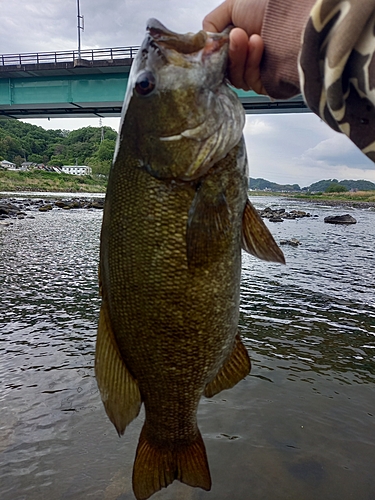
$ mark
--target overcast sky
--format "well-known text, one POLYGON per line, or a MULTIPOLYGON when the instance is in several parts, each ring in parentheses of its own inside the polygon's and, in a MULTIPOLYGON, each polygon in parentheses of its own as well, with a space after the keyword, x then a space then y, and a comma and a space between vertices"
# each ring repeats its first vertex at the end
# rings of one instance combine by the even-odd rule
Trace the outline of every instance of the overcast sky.
MULTIPOLYGON (((306 113, 282 115, 248 115, 244 132, 248 151, 251 177, 260 177, 280 183, 298 183, 302 187, 324 178, 375 180, 375 166, 344 136, 334 132, 316 116, 306 113)), ((144 36, 147 19, 154 16, 169 28, 178 32, 199 31, 204 15, 219 4, 219 0, 114 0, 80 0, 81 13, 84 17, 85 28, 81 40, 82 48, 101 48, 140 45, 144 36)), ((4 54, 48 51, 71 50, 77 48, 77 0, 1 0, 0 52, 4 54)), ((88 125, 99 126, 99 119, 52 119, 24 120, 46 128, 61 128, 70 130, 88 125)), ((118 118, 103 118, 103 123, 117 130, 119 123, 118 118)))

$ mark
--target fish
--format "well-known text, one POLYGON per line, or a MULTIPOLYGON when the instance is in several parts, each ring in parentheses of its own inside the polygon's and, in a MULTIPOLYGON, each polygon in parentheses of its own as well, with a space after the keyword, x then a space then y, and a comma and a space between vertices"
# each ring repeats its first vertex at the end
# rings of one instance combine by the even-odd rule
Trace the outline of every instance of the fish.
POLYGON ((231 388, 250 373, 251 364, 248 353, 238 333, 241 267, 241 248, 268 261, 284 262, 283 254, 248 198, 248 167, 242 131, 245 119, 244 111, 236 95, 227 83, 229 31, 217 34, 205 32, 178 34, 169 30, 156 19, 147 22, 146 36, 132 65, 129 77, 113 164, 110 171, 104 208, 100 248, 99 285, 102 298, 95 353, 95 374, 106 413, 120 436, 139 413, 142 403, 145 409, 145 420, 140 435, 133 468, 133 490, 137 500, 144 500, 175 480, 210 491, 211 479, 206 450, 197 422, 197 409, 202 396, 211 397, 222 390, 231 388))

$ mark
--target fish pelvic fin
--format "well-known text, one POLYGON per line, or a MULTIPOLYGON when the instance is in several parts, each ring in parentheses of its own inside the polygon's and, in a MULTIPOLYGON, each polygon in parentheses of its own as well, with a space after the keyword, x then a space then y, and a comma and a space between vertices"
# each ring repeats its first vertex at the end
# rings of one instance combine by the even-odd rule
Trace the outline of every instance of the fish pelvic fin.
POLYGON ((113 333, 109 317, 107 300, 103 300, 100 312, 95 358, 95 372, 97 382, 101 396, 107 415, 116 428, 119 435, 123 434, 127 425, 138 415, 141 405, 141 397, 137 381, 128 370, 122 358, 113 333))
POLYGON ((207 384, 204 391, 204 395, 207 397, 211 397, 223 390, 231 388, 248 375, 251 369, 251 362, 249 358, 247 350, 243 344, 239 334, 236 334, 235 341, 233 349, 229 357, 212 381, 207 384))
POLYGON ((156 492, 172 483, 176 479, 183 483, 193 487, 199 487, 207 491, 211 489, 211 480, 205 447, 201 434, 198 429, 196 439, 190 444, 173 447, 171 444, 168 448, 162 448, 151 443, 147 438, 147 421, 146 421, 141 432, 137 449, 133 472, 133 490, 137 500, 145 500, 156 492))
POLYGON ((269 230, 256 210, 248 199, 243 213, 242 226, 242 248, 249 253, 262 260, 275 262, 285 264, 285 259, 282 251, 277 244, 269 230))

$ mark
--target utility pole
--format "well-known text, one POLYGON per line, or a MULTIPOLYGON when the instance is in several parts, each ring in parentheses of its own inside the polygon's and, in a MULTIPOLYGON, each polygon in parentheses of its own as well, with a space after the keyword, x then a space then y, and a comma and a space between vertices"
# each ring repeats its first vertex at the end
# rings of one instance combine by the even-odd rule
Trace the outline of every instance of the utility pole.
POLYGON ((80 14, 80 0, 77 0, 77 21, 78 41, 78 59, 81 59, 81 30, 84 31, 84 16, 80 14))
POLYGON ((100 142, 103 142, 104 136, 104 131, 102 122, 102 118, 100 118, 99 121, 99 125, 101 128, 101 138, 100 142))

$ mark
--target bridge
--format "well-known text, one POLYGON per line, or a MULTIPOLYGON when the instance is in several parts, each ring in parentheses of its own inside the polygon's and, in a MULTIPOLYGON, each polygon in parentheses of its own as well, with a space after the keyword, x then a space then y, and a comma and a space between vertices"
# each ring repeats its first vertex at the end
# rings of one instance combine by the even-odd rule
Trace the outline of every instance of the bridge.
MULTIPOLYGON (((48 52, 0 55, 0 118, 24 118, 99 117, 120 116, 131 64, 139 48, 139 46, 101 49, 70 51, 48 52)), ((309 112, 301 96, 285 101, 273 100, 255 93, 235 89, 246 112, 250 114, 272 113, 309 112)))

